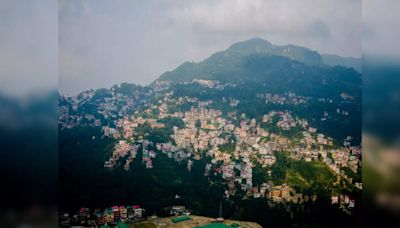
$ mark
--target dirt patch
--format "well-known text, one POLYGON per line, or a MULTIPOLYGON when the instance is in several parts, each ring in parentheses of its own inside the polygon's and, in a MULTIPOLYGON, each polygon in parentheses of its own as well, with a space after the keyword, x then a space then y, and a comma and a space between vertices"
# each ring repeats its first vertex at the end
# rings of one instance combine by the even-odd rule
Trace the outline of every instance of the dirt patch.
MULTIPOLYGON (((211 223, 215 220, 213 218, 191 215, 191 220, 179 222, 180 223, 173 223, 170 219, 174 217, 160 218, 152 218, 145 222, 150 224, 143 226, 133 226, 136 227, 154 227, 161 228, 165 227, 176 228, 191 228, 199 226, 203 226, 211 223)), ((231 220, 225 220, 224 224, 229 225, 235 223, 240 225, 240 227, 245 228, 262 228, 259 224, 252 222, 239 221, 231 220)))

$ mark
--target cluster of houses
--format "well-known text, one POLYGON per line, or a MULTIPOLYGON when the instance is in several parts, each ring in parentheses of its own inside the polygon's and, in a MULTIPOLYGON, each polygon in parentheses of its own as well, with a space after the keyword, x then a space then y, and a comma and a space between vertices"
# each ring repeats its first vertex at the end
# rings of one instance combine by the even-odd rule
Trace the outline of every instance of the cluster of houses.
POLYGON ((205 87, 210 88, 212 88, 218 90, 222 90, 226 87, 228 86, 233 87, 237 86, 236 84, 232 83, 222 83, 218 81, 214 80, 196 79, 191 80, 193 81, 187 82, 183 82, 179 83, 182 85, 193 84, 198 84, 205 87))
MULTIPOLYGON (((291 159, 300 160, 325 162, 332 172, 352 182, 350 178, 341 169, 346 166, 356 173, 361 164, 361 149, 357 147, 350 147, 350 140, 345 141, 344 147, 333 146, 333 139, 320 133, 317 129, 309 125, 307 120, 295 117, 289 111, 272 111, 262 116, 259 120, 247 118, 245 114, 239 114, 234 111, 225 115, 219 110, 212 108, 213 101, 202 101, 194 97, 173 97, 173 91, 165 93, 163 97, 158 99, 156 103, 145 103, 146 109, 139 114, 137 110, 128 114, 127 110, 136 104, 146 102, 140 99, 141 95, 138 91, 132 98, 111 90, 111 96, 106 97, 104 102, 99 102, 97 114, 108 120, 102 127, 103 135, 107 137, 112 137, 118 140, 111 157, 105 162, 104 167, 113 169, 121 159, 126 157, 124 167, 127 171, 137 157, 138 149, 142 149, 142 162, 149 168, 153 168, 153 161, 159 151, 178 162, 187 161, 187 170, 191 171, 194 161, 202 159, 205 155, 211 157, 211 161, 204 166, 204 175, 221 175, 228 183, 227 196, 233 195, 237 185, 255 197, 266 195, 262 192, 263 186, 253 186, 253 175, 252 171, 256 163, 265 168, 271 167, 276 161, 275 152, 288 151, 291 159), (150 142, 139 138, 135 139, 137 127, 146 124, 153 128, 165 128, 164 124, 157 121, 167 117, 173 117, 181 119, 185 123, 183 127, 173 127, 173 133, 170 137, 175 141, 166 143, 150 142), (300 131, 300 135, 294 138, 270 132, 267 126, 271 124, 284 132, 300 131), (188 103, 193 106, 187 111, 170 111, 172 107, 181 105, 188 103), (156 149, 149 149, 147 145, 154 145, 156 149), (123 100, 122 107, 117 105, 123 100)), ((62 98, 69 100, 73 107, 60 106, 60 123, 65 127, 70 127, 85 120, 96 126, 103 124, 96 116, 88 113, 76 114, 84 105, 92 100, 95 95, 93 91, 87 91, 76 97, 62 98)), ((291 92, 283 94, 258 94, 258 98, 265 99, 265 103, 284 104, 299 104, 307 102, 308 98, 299 96, 291 92)), ((208 88, 216 88, 222 84, 206 80, 196 80, 189 83, 197 83, 208 88)), ((222 98, 233 107, 238 104, 239 100, 222 98)), ((153 91, 162 91, 165 85, 156 85, 153 91)), ((285 196, 286 189, 291 187, 285 186, 281 195, 285 196)), ((272 193, 270 197, 276 199, 277 194, 272 193)), ((354 183, 356 187, 361 188, 361 183, 354 183)), ((323 102, 334 102, 321 98, 323 102)), ((330 116, 324 113, 324 119, 330 116)), ((347 114, 340 110, 341 115, 347 114)))
MULTIPOLYGON (((219 174, 229 182, 235 183, 228 191, 228 196, 234 193, 237 184, 244 190, 251 192, 253 188, 252 177, 253 162, 255 161, 263 167, 270 167, 276 162, 275 151, 289 151, 290 157, 296 160, 302 159, 308 162, 313 160, 323 161, 330 167, 332 171, 347 178, 339 167, 349 167, 356 173, 360 161, 358 157, 360 150, 341 147, 333 149, 333 140, 318 132, 316 128, 309 126, 307 120, 291 116, 291 112, 283 111, 272 111, 264 115, 259 123, 254 119, 247 119, 245 115, 231 115, 231 119, 223 118, 221 111, 206 107, 213 102, 201 102, 194 98, 181 97, 177 102, 181 103, 190 102, 200 102, 197 108, 193 107, 185 112, 168 113, 168 106, 171 102, 169 95, 159 102, 159 106, 150 107, 150 109, 158 109, 158 113, 164 117, 173 117, 183 119, 184 128, 173 127, 172 137, 175 142, 175 146, 171 143, 156 143, 156 149, 179 162, 183 160, 187 161, 187 169, 190 171, 194 161, 201 159, 204 155, 212 158, 210 163, 206 165, 204 175, 219 174), (296 127, 303 129, 301 138, 295 143, 291 143, 291 139, 280 135, 268 132, 260 124, 273 124, 284 131, 289 131, 296 127), (227 151, 219 147, 228 144, 232 145, 232 151, 227 151), (234 124, 235 118, 239 118, 239 125, 234 124)), ((131 117, 119 122, 117 129, 123 132, 119 137, 130 138, 138 124, 151 123, 153 128, 165 127, 157 124, 157 118, 131 117)), ((147 168, 152 168, 151 158, 155 158, 157 152, 144 149, 143 153, 147 168)), ((116 147, 115 154, 119 154, 120 149, 116 147)), ((131 159, 126 159, 128 166, 131 159)), ((295 97, 292 93, 289 97, 295 97)), ((127 158, 134 158, 133 155, 127 158)))
POLYGON ((307 202, 310 200, 314 202, 318 198, 315 194, 311 196, 304 195, 300 193, 296 193, 294 189, 286 184, 281 184, 283 185, 274 186, 269 190, 268 194, 268 198, 272 200, 274 202, 278 202, 278 203, 282 202, 286 202, 299 203, 307 202))
POLYGON ((120 158, 125 157, 127 158, 124 166, 125 170, 129 170, 129 166, 130 164, 136 157, 137 152, 139 148, 139 145, 131 144, 124 140, 119 140, 119 141, 115 146, 111 157, 106 161, 105 162, 104 167, 106 168, 110 168, 110 169, 115 167, 120 158))
POLYGON ((286 104, 297 105, 303 104, 307 102, 309 98, 303 96, 299 96, 292 92, 286 92, 288 93, 280 94, 273 94, 269 93, 261 94, 257 94, 257 97, 263 99, 265 99, 265 103, 267 104, 269 103, 282 105, 286 104))
POLYGON ((352 198, 348 195, 342 194, 338 194, 340 195, 334 195, 331 197, 331 201, 332 205, 336 205, 341 209, 347 212, 348 212, 355 207, 355 199, 352 198))
POLYGON ((68 213, 59 213, 59 222, 60 226, 64 227, 68 227, 76 225, 97 227, 106 224, 112 225, 120 222, 127 223, 131 223, 146 220, 146 210, 137 205, 132 206, 114 206, 106 208, 102 211, 99 209, 92 210, 88 208, 82 208, 75 214, 71 215, 68 213))
POLYGON ((123 92, 118 91, 120 86, 114 86, 108 90, 90 90, 84 91, 75 96, 59 95, 58 117, 58 121, 62 129, 67 128, 72 128, 78 126, 95 126, 99 127, 106 123, 110 123, 115 126, 117 121, 127 116, 127 113, 132 113, 139 107, 147 104, 147 97, 154 96, 154 90, 149 87, 138 87, 129 95, 121 93, 123 92))
POLYGON ((141 149, 142 155, 142 161, 148 169, 153 168, 153 159, 156 159, 157 154, 153 149, 149 149, 149 145, 153 145, 154 143, 147 140, 142 139, 137 141, 129 142, 126 140, 120 140, 115 146, 111 157, 104 163, 104 167, 111 169, 115 168, 123 158, 125 159, 124 170, 128 171, 136 157, 139 149, 141 149))
MULTIPOLYGON (((332 172, 346 179, 351 183, 356 184, 352 179, 345 174, 342 168, 347 167, 351 169, 355 173, 359 172, 359 168, 361 165, 361 148, 357 146, 351 146, 347 145, 342 147, 333 147, 332 140, 333 139, 325 137, 323 134, 316 134, 314 128, 309 128, 309 130, 303 132, 303 137, 299 143, 295 145, 289 150, 290 154, 290 158, 295 160, 299 160, 303 159, 308 162, 311 162, 312 160, 324 162, 330 168, 332 172)), ((355 186, 361 188, 361 185, 358 184, 355 186)))
POLYGON ((175 205, 170 208, 170 215, 172 216, 176 216, 185 215, 187 216, 191 214, 192 212, 192 211, 187 209, 185 206, 179 205, 175 205))
POLYGON ((124 116, 123 119, 120 119, 116 121, 116 127, 111 127, 107 125, 102 127, 103 135, 108 137, 112 137, 116 139, 122 139, 129 140, 133 139, 134 133, 133 129, 137 127, 140 125, 147 124, 152 128, 162 128, 166 126, 162 123, 157 122, 157 119, 151 118, 136 117, 133 115, 130 116, 124 116))

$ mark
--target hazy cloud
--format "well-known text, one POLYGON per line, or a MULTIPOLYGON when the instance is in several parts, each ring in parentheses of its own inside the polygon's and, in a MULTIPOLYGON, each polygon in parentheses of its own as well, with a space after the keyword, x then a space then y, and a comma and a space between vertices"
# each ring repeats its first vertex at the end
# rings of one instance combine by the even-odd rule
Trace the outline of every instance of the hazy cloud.
POLYGON ((215 52, 225 49, 233 43, 254 37, 260 37, 281 45, 290 43, 308 47, 323 53, 331 53, 347 56, 361 56, 361 0, 312 1, 304 0, 248 0, 164 1, 130 1, 126 0, 106 1, 72 1, 60 0, 59 5, 59 86, 62 93, 76 93, 84 89, 106 87, 123 82, 146 84, 152 81, 165 71, 173 69, 185 61, 200 61, 215 52))
POLYGON ((319 19, 318 19, 311 23, 309 28, 310 34, 314 35, 318 37, 326 38, 330 36, 330 30, 328 26, 323 20, 319 19))
POLYGON ((31 0, 29 1, 0 1, 0 88, 1 92, 13 95, 21 95, 35 91, 51 89, 55 89, 57 85, 57 6, 57 2, 52 0, 31 0))
POLYGON ((373 0, 365 0, 363 3, 362 15, 363 19, 363 26, 362 46, 363 52, 369 55, 373 55, 382 56, 399 59, 400 53, 400 47, 398 43, 400 39, 399 25, 400 17, 398 10, 400 7, 400 1, 396 0, 383 0, 379 1, 373 0))

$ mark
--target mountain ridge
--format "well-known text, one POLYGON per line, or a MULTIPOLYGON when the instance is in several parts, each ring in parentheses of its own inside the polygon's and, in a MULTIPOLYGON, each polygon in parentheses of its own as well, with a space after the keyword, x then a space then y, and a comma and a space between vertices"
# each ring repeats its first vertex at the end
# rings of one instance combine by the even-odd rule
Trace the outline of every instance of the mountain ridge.
POLYGON ((338 98, 343 92, 360 99, 361 74, 353 68, 349 68, 341 66, 330 66, 322 62, 322 57, 316 52, 306 48, 292 45, 280 46, 274 46, 270 42, 257 38, 233 44, 226 50, 214 53, 208 58, 198 63, 192 62, 186 62, 178 67, 174 70, 166 72, 151 84, 154 86, 159 82, 167 81, 176 84, 184 82, 190 82, 196 79, 213 80, 225 83, 250 83, 263 85, 265 91, 282 93, 286 91, 292 91, 304 95, 319 96, 333 98, 338 98))
MULTIPOLYGON (((305 68, 314 68, 322 71, 336 66, 347 67, 352 65, 346 63, 346 59, 339 56, 335 56, 334 61, 328 61, 328 64, 323 61, 327 55, 321 55, 317 52, 308 48, 290 44, 281 46, 274 45, 269 41, 259 38, 254 38, 244 41, 235 43, 231 45, 225 50, 217 52, 200 62, 185 62, 173 70, 165 72, 157 79, 150 84, 153 85, 158 82, 165 81, 170 81, 173 83, 177 83, 185 81, 190 81, 194 79, 202 79, 217 80, 222 78, 226 81, 230 81, 229 77, 236 78, 237 74, 243 74, 243 69, 244 65, 251 55, 266 59, 265 56, 270 56, 269 60, 279 61, 279 59, 286 58, 288 62, 293 65, 303 64, 305 68)), ((351 67, 360 73, 360 68, 351 67)), ((247 80, 250 78, 241 78, 247 80)), ((297 73, 301 74, 302 70, 297 73)), ((333 59, 328 57, 328 60, 333 59)))
POLYGON ((332 54, 322 54, 321 56, 323 61, 326 65, 333 66, 343 66, 355 69, 356 70, 359 72, 362 72, 362 60, 361 58, 349 57, 343 57, 338 55, 332 54))
POLYGON ((286 45, 278 46, 280 45, 274 45, 270 42, 266 40, 259 38, 254 38, 247 40, 233 44, 226 51, 237 52, 246 55, 257 53, 265 53, 280 56, 287 57, 292 60, 296 60, 304 63, 310 65, 318 65, 323 64, 321 56, 317 52, 305 47, 290 44, 286 45))

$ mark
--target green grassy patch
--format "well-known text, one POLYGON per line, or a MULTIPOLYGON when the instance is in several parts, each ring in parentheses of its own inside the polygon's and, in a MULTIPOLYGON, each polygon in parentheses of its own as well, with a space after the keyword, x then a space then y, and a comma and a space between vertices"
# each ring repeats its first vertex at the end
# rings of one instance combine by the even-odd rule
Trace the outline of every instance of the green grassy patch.
POLYGON ((288 170, 286 174, 286 183, 290 186, 294 187, 295 189, 299 189, 304 191, 310 187, 310 185, 303 177, 299 172, 296 172, 292 170, 288 170))

